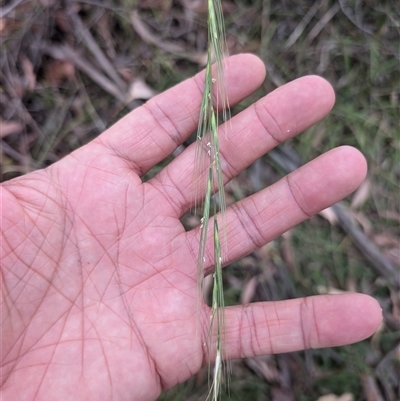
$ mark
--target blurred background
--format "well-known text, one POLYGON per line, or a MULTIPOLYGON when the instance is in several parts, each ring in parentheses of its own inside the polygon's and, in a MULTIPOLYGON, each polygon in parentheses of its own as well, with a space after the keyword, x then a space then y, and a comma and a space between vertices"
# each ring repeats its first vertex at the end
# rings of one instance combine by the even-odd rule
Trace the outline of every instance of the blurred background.
MULTIPOLYGON (((265 156, 227 185, 227 199, 230 204, 273 183, 298 166, 332 148, 345 144, 354 146, 363 152, 369 163, 369 177, 352 196, 303 223, 225 270, 226 304, 278 300, 317 294, 357 291, 372 295, 380 302, 384 315, 382 326, 372 338, 351 346, 262 357, 233 362, 230 400, 316 401, 395 401, 400 399, 400 283, 400 105, 400 5, 398 1, 324 0, 222 0, 226 23, 229 53, 251 52, 259 55, 267 66, 268 76, 259 90, 231 111, 235 114, 267 93, 295 78, 309 74, 318 74, 330 81, 336 91, 337 102, 329 116, 312 128, 265 156)), ((1 65, 0 86, 0 179, 4 181, 50 165, 97 136, 121 117, 156 94, 191 76, 204 67, 206 54, 206 0, 85 0, 13 0, 1 1, 0 16, 1 65)), ((208 388, 206 368, 190 380, 164 393, 158 400, 204 400, 208 388)), ((168 160, 149 173, 154 174, 188 145, 189 140, 168 160)), ((190 228, 194 219, 186 215, 183 222, 190 228)))

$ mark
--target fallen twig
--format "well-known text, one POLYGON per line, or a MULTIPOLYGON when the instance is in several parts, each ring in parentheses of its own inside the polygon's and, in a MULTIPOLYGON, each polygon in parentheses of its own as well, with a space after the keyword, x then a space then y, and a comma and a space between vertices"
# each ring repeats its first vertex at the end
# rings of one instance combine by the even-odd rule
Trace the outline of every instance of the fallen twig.
POLYGON ((117 87, 115 83, 111 81, 93 66, 89 61, 85 59, 76 51, 67 45, 56 46, 48 43, 42 44, 42 51, 47 54, 56 59, 67 60, 75 65, 101 87, 110 94, 122 102, 126 104, 126 95, 117 87))
POLYGON ((96 59, 98 63, 101 68, 115 83, 121 91, 126 91, 126 86, 125 82, 121 79, 113 65, 104 54, 103 52, 93 37, 89 29, 85 27, 76 12, 71 12, 70 15, 72 21, 75 26, 76 30, 74 31, 76 35, 81 37, 88 48, 96 59))
POLYGON ((132 26, 136 32, 141 38, 145 42, 149 44, 154 45, 168 52, 189 60, 198 64, 202 66, 206 64, 207 58, 207 53, 192 52, 188 52, 186 48, 174 42, 170 42, 162 40, 161 38, 151 32, 146 25, 139 16, 138 11, 133 11, 130 18, 132 26))

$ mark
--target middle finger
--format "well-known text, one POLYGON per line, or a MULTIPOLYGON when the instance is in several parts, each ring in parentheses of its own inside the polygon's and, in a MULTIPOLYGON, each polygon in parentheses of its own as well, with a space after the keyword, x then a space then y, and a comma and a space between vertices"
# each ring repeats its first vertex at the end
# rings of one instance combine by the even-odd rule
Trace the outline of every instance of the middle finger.
MULTIPOLYGON (((277 89, 234 117, 228 122, 222 125, 219 130, 220 152, 224 183, 230 180, 264 154, 279 144, 307 129, 325 116, 331 109, 334 103, 334 93, 329 83, 320 77, 314 76, 307 76, 296 80, 277 89)), ((195 175, 200 173, 194 171, 195 161, 195 144, 193 144, 152 179, 148 183, 158 188, 170 202, 176 213, 176 217, 180 217, 193 207, 196 193, 195 175)))

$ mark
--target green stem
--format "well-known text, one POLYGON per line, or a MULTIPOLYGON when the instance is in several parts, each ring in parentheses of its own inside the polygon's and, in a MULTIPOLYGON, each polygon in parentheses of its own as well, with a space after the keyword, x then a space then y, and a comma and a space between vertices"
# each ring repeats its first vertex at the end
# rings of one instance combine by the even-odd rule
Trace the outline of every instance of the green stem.
POLYGON ((209 354, 215 354, 215 364, 213 374, 210 374, 211 385, 207 400, 219 401, 221 397, 222 382, 225 375, 224 368, 227 354, 224 348, 225 332, 224 297, 222 269, 225 250, 221 246, 220 232, 217 211, 222 218, 220 222, 224 223, 223 218, 225 207, 225 199, 223 178, 219 148, 218 131, 218 110, 222 110, 224 116, 227 117, 228 107, 223 70, 223 60, 225 45, 224 23, 221 4, 220 0, 208 0, 208 57, 205 75, 204 89, 200 111, 196 150, 195 169, 198 175, 198 179, 205 178, 205 185, 198 181, 195 203, 197 207, 201 193, 205 192, 205 198, 203 208, 198 259, 198 275, 199 299, 202 303, 203 293, 204 268, 206 261, 206 252, 207 236, 212 204, 212 195, 214 190, 219 197, 219 210, 214 202, 214 222, 213 226, 214 264, 212 299, 210 322, 208 333, 207 345, 209 354), (214 54, 216 64, 215 69, 215 78, 212 74, 212 58, 214 54), (217 103, 213 105, 212 96, 213 92, 217 103), (203 176, 206 170, 206 177, 203 176))

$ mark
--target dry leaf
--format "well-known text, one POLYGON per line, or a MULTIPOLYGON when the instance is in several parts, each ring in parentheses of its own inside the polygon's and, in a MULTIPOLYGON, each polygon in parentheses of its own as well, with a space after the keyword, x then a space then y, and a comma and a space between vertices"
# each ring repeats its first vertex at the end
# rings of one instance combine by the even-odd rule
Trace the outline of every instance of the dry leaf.
POLYGON ((138 99, 147 100, 151 98, 156 95, 157 92, 146 83, 146 82, 139 78, 136 78, 131 84, 129 88, 129 97, 128 102, 134 100, 138 99))
POLYGON ((371 184, 370 182, 367 178, 360 186, 356 192, 354 194, 352 198, 351 205, 351 209, 356 209, 363 205, 367 200, 369 198, 371 189, 371 184))
POLYGON ((20 132, 24 129, 24 125, 22 123, 14 121, 5 121, 1 119, 0 120, 0 138, 3 138, 9 135, 16 134, 20 132))
POLYGON ((319 211, 319 215, 327 220, 333 226, 337 224, 337 217, 334 211, 330 206, 329 208, 325 209, 320 212, 319 211))

